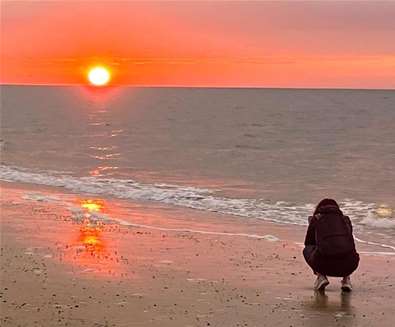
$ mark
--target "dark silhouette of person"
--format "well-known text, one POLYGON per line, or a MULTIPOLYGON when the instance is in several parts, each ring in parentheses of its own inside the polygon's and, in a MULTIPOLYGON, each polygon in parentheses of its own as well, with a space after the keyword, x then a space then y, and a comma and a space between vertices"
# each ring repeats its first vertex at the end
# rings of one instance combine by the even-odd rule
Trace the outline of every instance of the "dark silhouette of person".
POLYGON ((335 277, 342 277, 341 284, 342 291, 349 292, 352 290, 352 286, 350 276, 357 268, 359 264, 359 255, 356 250, 354 241, 352 224, 350 218, 342 213, 336 201, 332 199, 322 199, 315 209, 313 216, 309 217, 309 224, 305 238, 303 255, 307 263, 312 269, 317 278, 314 284, 314 289, 322 292, 329 283, 328 276, 335 277))

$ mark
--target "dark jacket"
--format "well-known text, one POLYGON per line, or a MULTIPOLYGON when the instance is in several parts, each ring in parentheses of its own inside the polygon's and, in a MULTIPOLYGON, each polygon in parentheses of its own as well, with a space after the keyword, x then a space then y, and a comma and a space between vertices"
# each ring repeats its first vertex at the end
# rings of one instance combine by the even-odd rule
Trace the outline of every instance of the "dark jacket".
POLYGON ((336 277, 342 277, 350 275, 358 267, 359 261, 359 256, 356 250, 349 253, 341 257, 330 257, 322 255, 318 250, 316 239, 316 225, 320 215, 324 215, 328 213, 334 213, 341 214, 352 232, 352 225, 349 217, 344 215, 338 207, 330 206, 320 208, 319 214, 309 217, 309 224, 305 239, 305 248, 303 252, 306 261, 313 270, 313 271, 324 275, 336 277))

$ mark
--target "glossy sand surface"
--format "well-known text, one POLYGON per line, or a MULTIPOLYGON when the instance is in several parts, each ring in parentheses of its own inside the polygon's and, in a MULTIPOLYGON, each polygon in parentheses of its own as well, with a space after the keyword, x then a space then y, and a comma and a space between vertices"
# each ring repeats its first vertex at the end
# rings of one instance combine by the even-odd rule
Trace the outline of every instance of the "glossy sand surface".
POLYGON ((353 277, 354 293, 341 295, 339 279, 331 279, 325 295, 313 293, 312 288, 314 277, 302 259, 300 243, 304 235, 304 227, 279 225, 256 221, 245 223, 237 218, 174 207, 107 199, 90 198, 63 192, 59 189, 48 189, 3 183, 1 202, 2 233, 1 246, 1 326, 282 326, 391 326, 395 266, 394 255, 372 255, 384 249, 358 244, 361 255, 361 266, 353 277))

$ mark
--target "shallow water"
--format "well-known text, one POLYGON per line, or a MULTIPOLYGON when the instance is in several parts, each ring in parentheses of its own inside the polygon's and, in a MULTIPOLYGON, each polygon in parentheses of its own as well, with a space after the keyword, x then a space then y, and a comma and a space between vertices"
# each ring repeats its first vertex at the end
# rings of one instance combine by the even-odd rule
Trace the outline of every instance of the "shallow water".
POLYGON ((80 87, 2 86, 1 130, 2 162, 0 176, 2 180, 64 187, 74 192, 97 194, 135 200, 160 201, 168 204, 224 213, 246 218, 258 218, 281 223, 304 224, 315 203, 327 195, 340 201, 345 212, 351 216, 358 230, 391 240, 395 231, 394 209, 395 171, 392 166, 395 159, 395 91, 329 90, 214 89, 194 88, 117 88, 96 90, 80 87))

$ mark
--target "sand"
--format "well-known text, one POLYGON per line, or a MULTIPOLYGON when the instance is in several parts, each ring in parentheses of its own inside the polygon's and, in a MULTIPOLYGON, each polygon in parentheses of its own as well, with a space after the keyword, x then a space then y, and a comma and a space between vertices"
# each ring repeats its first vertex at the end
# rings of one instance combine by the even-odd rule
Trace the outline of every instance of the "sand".
POLYGON ((350 294, 341 294, 339 280, 332 278, 325 294, 315 294, 311 288, 315 278, 304 262, 301 252, 305 228, 300 226, 286 226, 198 211, 146 203, 135 203, 111 199, 101 199, 101 214, 119 219, 105 224, 91 225, 73 218, 65 202, 79 206, 88 198, 65 193, 61 190, 2 183, 1 210, 1 326, 233 326, 392 326, 395 256, 372 254, 380 248, 358 244, 362 262, 353 277, 354 291, 350 294))

